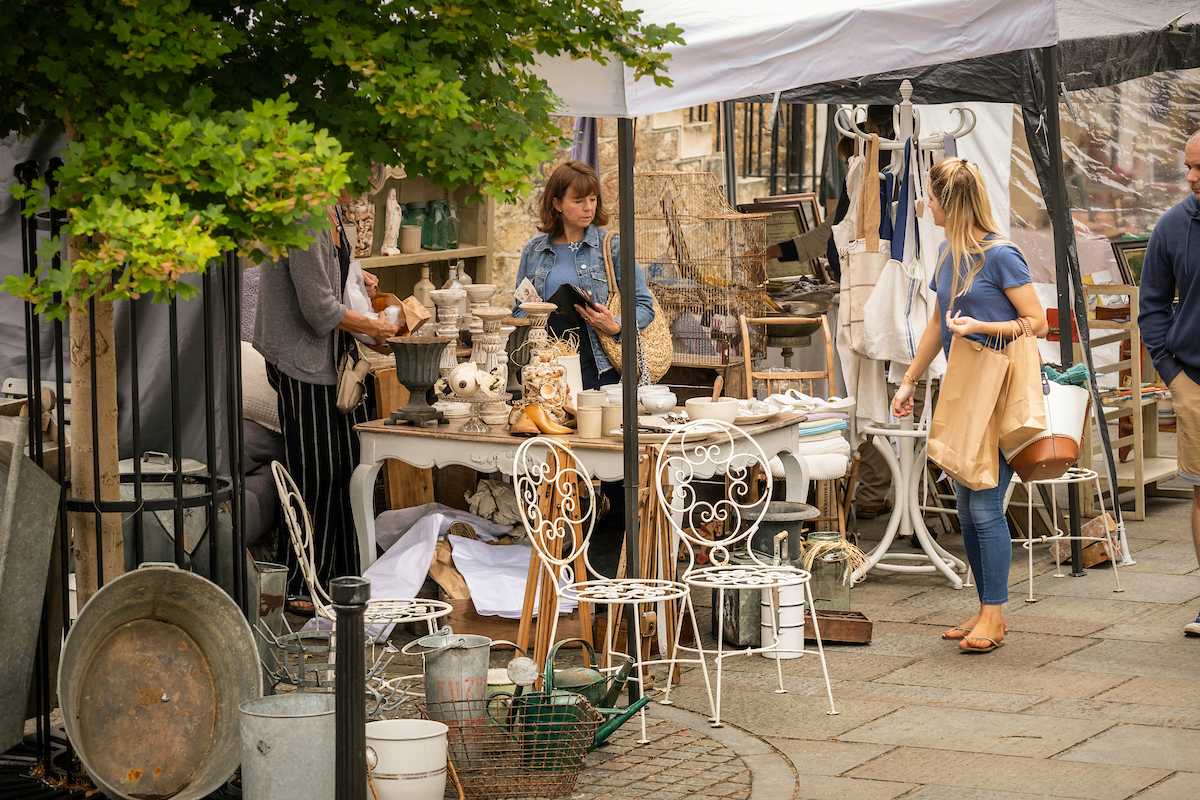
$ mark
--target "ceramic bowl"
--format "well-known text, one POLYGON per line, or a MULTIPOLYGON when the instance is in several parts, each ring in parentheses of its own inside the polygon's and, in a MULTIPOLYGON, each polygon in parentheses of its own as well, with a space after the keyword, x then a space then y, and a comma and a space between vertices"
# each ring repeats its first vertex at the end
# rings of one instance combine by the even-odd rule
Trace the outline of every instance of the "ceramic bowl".
POLYGON ((732 424, 738 415, 739 407, 737 398, 727 397, 718 398, 715 402, 710 398, 706 397, 688 399, 684 404, 690 420, 698 420, 707 419, 721 421, 732 424))
POLYGON ((637 396, 640 401, 645 396, 651 394, 659 394, 670 393, 671 390, 669 386, 662 384, 654 384, 656 385, 640 386, 637 389, 637 396))
POLYGON ((661 414, 673 409, 677 402, 677 397, 672 391, 663 392, 649 393, 641 396, 641 403, 646 412, 650 414, 661 414))

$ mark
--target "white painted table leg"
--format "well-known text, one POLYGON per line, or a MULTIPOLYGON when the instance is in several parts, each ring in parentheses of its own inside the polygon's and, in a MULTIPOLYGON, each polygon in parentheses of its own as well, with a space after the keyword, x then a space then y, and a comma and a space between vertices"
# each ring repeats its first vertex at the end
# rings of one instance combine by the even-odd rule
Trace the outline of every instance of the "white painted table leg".
POLYGON ((777 454, 784 468, 786 486, 785 493, 785 500, 791 502, 806 503, 809 484, 809 472, 806 461, 791 451, 785 450, 777 454))
POLYGON ((375 561, 376 541, 373 501, 375 480, 382 466, 382 461, 373 463, 361 463, 352 474, 349 491, 355 529, 357 533, 360 556, 360 575, 375 561))

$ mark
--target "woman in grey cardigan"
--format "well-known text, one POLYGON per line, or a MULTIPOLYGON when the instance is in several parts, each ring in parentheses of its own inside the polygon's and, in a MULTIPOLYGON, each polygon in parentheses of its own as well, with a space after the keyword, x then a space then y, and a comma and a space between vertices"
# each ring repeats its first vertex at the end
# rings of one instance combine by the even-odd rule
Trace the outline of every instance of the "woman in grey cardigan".
MULTIPOLYGON (((359 440, 352 427, 370 418, 365 404, 351 414, 341 414, 336 407, 337 361, 341 332, 370 334, 382 346, 399 328, 382 319, 373 319, 348 309, 342 302, 342 273, 352 254, 341 233, 335 207, 327 209, 334 231, 310 227, 307 232, 316 241, 306 250, 289 249, 285 257, 261 270, 253 345, 266 359, 269 382, 277 392, 279 413, 285 444, 285 466, 296 482, 312 518, 316 578, 324 586, 333 577, 359 574, 360 562, 348 495, 350 477, 359 460, 359 440)), ((280 559, 289 566, 289 594, 300 594, 305 586, 291 547, 286 539, 280 543, 280 559)), ((290 602, 290 611, 312 611, 311 601, 290 602)), ((369 295, 375 293, 377 280, 364 271, 369 295)))

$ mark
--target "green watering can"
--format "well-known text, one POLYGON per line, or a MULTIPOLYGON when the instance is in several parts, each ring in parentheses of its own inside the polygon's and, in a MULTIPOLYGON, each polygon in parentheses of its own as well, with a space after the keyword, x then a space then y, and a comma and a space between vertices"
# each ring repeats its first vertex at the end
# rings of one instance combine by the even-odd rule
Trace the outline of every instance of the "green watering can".
POLYGON ((544 677, 544 689, 550 692, 564 691, 584 696, 601 715, 608 718, 598 729, 592 748, 600 745, 649 702, 649 697, 643 696, 625 709, 612 708, 626 683, 634 665, 633 659, 628 658, 609 682, 598 669, 598 660, 593 647, 585 640, 577 638, 562 640, 556 643, 548 653, 544 677), (590 667, 574 667, 558 671, 554 669, 555 658, 560 645, 577 640, 583 644, 588 654, 590 667))
POLYGON ((583 639, 576 638, 562 640, 555 644, 548 653, 544 677, 545 690, 563 689, 567 691, 583 695, 591 704, 599 709, 612 709, 628 679, 634 664, 633 659, 628 658, 615 675, 610 684, 598 668, 598 660, 593 646, 583 639), (558 649, 564 644, 573 641, 580 641, 587 650, 590 667, 573 667, 556 671, 554 665, 558 649))

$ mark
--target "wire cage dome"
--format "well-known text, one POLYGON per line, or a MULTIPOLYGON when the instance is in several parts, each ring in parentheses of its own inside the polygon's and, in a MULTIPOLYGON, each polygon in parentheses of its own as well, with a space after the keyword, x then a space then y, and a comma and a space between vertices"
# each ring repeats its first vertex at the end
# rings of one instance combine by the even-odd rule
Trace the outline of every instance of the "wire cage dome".
MULTIPOLYGON (((661 171, 635 174, 634 211, 636 230, 636 256, 646 273, 648 285, 667 316, 673 339, 674 364, 689 366, 724 366, 744 359, 738 327, 738 315, 761 316, 766 310, 764 252, 767 246, 766 214, 741 214, 730 207, 713 173, 661 171)), ((752 358, 762 358, 764 341, 757 334, 751 338, 752 358)))

